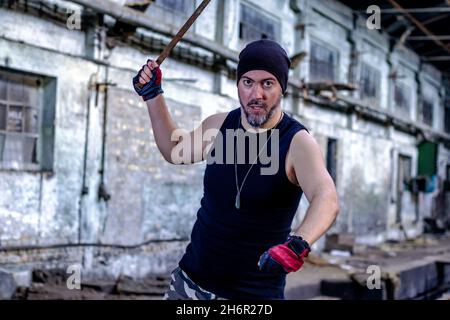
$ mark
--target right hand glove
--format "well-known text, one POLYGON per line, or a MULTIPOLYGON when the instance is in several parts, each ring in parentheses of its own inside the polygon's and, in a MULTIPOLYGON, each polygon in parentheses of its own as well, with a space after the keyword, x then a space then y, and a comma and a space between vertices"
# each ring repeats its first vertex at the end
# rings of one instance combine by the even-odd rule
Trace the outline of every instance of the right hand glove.
POLYGON ((285 273, 294 272, 300 269, 304 263, 304 260, 308 255, 311 250, 309 244, 302 237, 296 236, 289 236, 288 241, 283 244, 272 247, 261 255, 260 260, 258 264, 261 271, 276 273, 285 273))
POLYGON ((144 101, 152 99, 164 92, 161 86, 162 77, 162 73, 159 67, 155 62, 151 60, 147 60, 147 62, 141 69, 133 79, 133 86, 138 95, 142 97, 144 101))

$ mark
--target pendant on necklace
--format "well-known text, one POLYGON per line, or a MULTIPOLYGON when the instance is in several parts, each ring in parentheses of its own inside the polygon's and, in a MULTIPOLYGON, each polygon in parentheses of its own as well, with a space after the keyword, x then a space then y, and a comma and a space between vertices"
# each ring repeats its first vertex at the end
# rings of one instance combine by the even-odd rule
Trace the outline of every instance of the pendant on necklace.
POLYGON ((240 209, 240 193, 237 193, 235 201, 235 205, 236 209, 240 209))

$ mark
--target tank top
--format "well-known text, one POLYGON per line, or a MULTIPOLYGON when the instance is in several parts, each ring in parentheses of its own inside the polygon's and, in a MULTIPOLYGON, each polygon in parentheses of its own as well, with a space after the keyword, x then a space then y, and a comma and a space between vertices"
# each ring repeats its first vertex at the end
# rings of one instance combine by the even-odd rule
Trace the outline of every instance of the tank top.
MULTIPOLYGON (((303 193, 302 189, 289 181, 286 173, 285 162, 291 141, 295 134, 303 129, 308 130, 296 120, 285 114, 277 126, 279 138, 278 152, 271 153, 276 150, 269 136, 272 130, 265 131, 265 139, 261 139, 261 134, 246 132, 241 123, 241 107, 230 112, 224 121, 209 153, 203 181, 203 197, 186 251, 179 263, 179 267, 186 272, 189 277, 202 288, 226 299, 284 299, 284 291, 286 275, 260 271, 258 265, 259 257, 271 247, 285 242, 291 230, 291 225, 303 193), (234 206, 237 192, 234 161, 209 161, 221 150, 225 156, 231 138, 236 144, 236 136, 226 135, 239 128, 249 135, 256 135, 257 141, 267 141, 262 153, 278 161, 278 169, 275 174, 261 174, 261 168, 269 169, 272 164, 258 160, 251 169, 241 191, 241 202, 239 210, 234 206)), ((237 161, 237 175, 240 188, 245 175, 256 158, 250 159, 250 139, 246 139, 246 160, 243 164, 237 161)), ((240 135, 237 139, 243 139, 240 135)))

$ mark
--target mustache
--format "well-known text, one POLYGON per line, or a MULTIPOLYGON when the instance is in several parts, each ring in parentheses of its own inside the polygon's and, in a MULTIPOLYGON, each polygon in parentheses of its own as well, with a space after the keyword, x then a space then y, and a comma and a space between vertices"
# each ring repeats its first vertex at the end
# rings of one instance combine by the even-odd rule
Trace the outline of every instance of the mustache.
POLYGON ((251 100, 251 101, 247 103, 247 107, 257 106, 260 107, 267 108, 267 104, 261 101, 257 100, 251 100))

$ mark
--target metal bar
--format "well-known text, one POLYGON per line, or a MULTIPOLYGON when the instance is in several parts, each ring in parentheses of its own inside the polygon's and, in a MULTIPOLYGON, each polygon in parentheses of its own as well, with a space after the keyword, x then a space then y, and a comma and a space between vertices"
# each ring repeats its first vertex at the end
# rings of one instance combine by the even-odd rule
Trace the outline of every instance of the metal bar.
POLYGON ((412 36, 408 37, 407 41, 427 41, 431 40, 434 41, 435 39, 442 40, 450 40, 450 35, 436 35, 435 37, 425 36, 412 36))
POLYGON ((434 34, 427 28, 418 20, 413 16, 407 12, 405 12, 405 9, 399 5, 396 1, 392 0, 388 0, 393 6, 399 10, 412 22, 424 33, 429 36, 433 38, 434 42, 440 46, 446 51, 450 53, 450 48, 440 40, 436 39, 436 35, 434 34))
MULTIPOLYGON (((442 12, 446 13, 450 13, 450 8, 448 7, 438 7, 432 8, 434 7, 430 7, 428 8, 411 8, 397 9, 393 8, 391 9, 385 8, 381 8, 381 13, 395 14, 399 13, 400 14, 407 12, 405 13, 442 13, 442 12)), ((359 10, 359 12, 366 13, 366 10, 359 10)))
POLYGON ((441 56, 427 57, 421 59, 424 61, 450 61, 450 55, 448 56, 441 56))
POLYGON ((41 250, 48 249, 74 248, 81 247, 86 247, 109 248, 113 248, 125 250, 130 249, 136 249, 148 245, 156 243, 177 242, 184 242, 190 240, 187 238, 171 238, 169 239, 153 239, 145 241, 144 242, 130 245, 126 245, 111 243, 99 243, 101 242, 93 243, 61 243, 45 245, 30 245, 8 246, 0 246, 0 252, 21 251, 41 250))
POLYGON ((443 19, 448 17, 448 14, 444 14, 436 16, 435 16, 422 22, 425 25, 430 24, 443 19))

